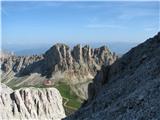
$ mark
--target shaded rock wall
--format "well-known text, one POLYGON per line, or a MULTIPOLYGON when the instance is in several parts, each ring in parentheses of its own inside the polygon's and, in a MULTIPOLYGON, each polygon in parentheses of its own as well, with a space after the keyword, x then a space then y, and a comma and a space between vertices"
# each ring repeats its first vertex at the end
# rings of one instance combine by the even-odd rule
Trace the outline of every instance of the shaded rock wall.
POLYGON ((94 82, 89 85, 89 97, 87 101, 83 105, 76 113, 66 118, 68 120, 83 120, 81 119, 90 120, 130 120, 159 120, 160 118, 160 78, 160 33, 152 38, 150 38, 145 42, 132 49, 124 55, 118 60, 110 66, 104 67, 99 71, 94 79, 94 82))

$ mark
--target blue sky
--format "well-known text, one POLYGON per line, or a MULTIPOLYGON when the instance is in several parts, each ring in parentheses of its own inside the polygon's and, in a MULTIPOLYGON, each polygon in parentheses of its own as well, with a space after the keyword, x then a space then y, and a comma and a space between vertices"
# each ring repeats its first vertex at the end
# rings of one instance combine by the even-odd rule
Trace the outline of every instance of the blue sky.
POLYGON ((160 27, 159 22, 159 2, 57 2, 51 1, 49 2, 2 2, 2 8, 1 6, 2 16, 2 44, 7 47, 7 45, 20 45, 22 46, 33 45, 53 44, 58 42, 62 42, 67 44, 74 43, 93 43, 116 42, 128 42, 139 43, 154 35, 158 32, 160 27))

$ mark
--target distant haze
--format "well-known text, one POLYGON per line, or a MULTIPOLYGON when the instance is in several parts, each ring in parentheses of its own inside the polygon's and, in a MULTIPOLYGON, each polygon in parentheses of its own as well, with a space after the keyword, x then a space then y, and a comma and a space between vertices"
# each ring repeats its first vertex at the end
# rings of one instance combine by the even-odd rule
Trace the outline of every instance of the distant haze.
MULTIPOLYGON (((26 55, 41 54, 45 53, 48 49, 54 45, 55 44, 45 44, 41 45, 37 45, 33 46, 33 45, 28 46, 28 48, 24 47, 26 46, 18 45, 11 45, 7 47, 7 50, 6 47, 3 47, 3 51, 13 52, 17 55, 26 55)), ((102 43, 98 43, 94 42, 96 43, 87 43, 81 44, 81 46, 88 45, 93 48, 97 48, 105 45, 106 46, 113 52, 117 52, 116 53, 121 55, 125 53, 133 47, 134 47, 139 43, 123 42, 113 42, 105 43, 107 42, 102 43)), ((75 44, 71 43, 69 44, 65 44, 68 45, 71 49, 76 45, 78 44, 75 44)))
POLYGON ((107 44, 112 50, 118 53, 123 53, 125 52, 136 44, 142 42, 150 37, 154 36, 158 32, 160 27, 159 18, 159 1, 141 2, 129 2, 125 1, 117 2, 78 2, 74 1, 70 2, 60 1, 62 2, 50 1, 2 1, 1 11, 2 23, 2 46, 3 50, 15 51, 18 54, 35 54, 43 52, 56 43, 65 43, 70 46, 78 44, 89 44, 93 47, 98 47, 103 44, 107 44))

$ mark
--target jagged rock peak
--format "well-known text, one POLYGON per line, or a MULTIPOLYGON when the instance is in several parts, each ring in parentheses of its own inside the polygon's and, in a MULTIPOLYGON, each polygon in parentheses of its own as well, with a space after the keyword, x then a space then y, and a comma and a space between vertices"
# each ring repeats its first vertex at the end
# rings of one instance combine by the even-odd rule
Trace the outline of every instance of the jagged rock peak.
POLYGON ((46 58, 52 55, 52 56, 57 57, 57 61, 59 61, 67 56, 79 63, 80 62, 88 62, 86 61, 92 58, 99 57, 101 56, 102 57, 106 56, 103 54, 108 54, 108 57, 112 55, 114 56, 114 59, 117 59, 115 53, 111 53, 107 47, 108 46, 102 46, 98 48, 92 48, 88 45, 81 46, 81 44, 78 44, 71 49, 66 44, 60 43, 58 43, 54 45, 48 50, 46 52, 44 55, 45 59, 46 58))
POLYGON ((84 69, 79 72, 84 71, 86 71, 86 73, 90 73, 90 71, 92 71, 91 75, 92 75, 100 68, 102 64, 107 64, 105 65, 111 64, 117 59, 116 55, 112 54, 107 47, 103 46, 102 47, 93 49, 94 48, 89 47, 89 45, 82 46, 79 44, 73 47, 73 49, 70 49, 67 45, 58 43, 52 47, 44 54, 45 66, 48 71, 50 71, 47 73, 52 73, 58 71, 64 71, 68 70, 77 71, 77 69, 84 69))
POLYGON ((31 88, 33 87, 27 88, 22 88, 14 91, 7 87, 5 86, 7 85, 2 84, 2 90, 0 96, 0 107, 1 105, 0 114, 0 118, 1 120, 12 119, 24 120, 25 119, 33 119, 44 120, 44 119, 48 120, 52 119, 53 120, 60 120, 65 117, 65 113, 62 104, 62 98, 58 90, 54 88, 31 88))
POLYGON ((56 43, 56 44, 52 46, 49 50, 46 51, 46 53, 51 50, 56 50, 60 51, 62 49, 69 49, 69 46, 65 45, 67 44, 61 43, 56 43))

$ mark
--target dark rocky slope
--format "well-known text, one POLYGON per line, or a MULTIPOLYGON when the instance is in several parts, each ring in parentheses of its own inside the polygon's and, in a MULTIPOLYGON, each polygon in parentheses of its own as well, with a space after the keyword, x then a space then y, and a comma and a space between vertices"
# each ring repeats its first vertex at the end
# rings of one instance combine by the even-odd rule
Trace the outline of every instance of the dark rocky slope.
POLYGON ((104 67, 100 70, 94 79, 93 83, 89 85, 89 97, 87 101, 83 105, 76 113, 66 118, 68 120, 160 120, 160 32, 157 35, 149 39, 145 42, 132 49, 121 58, 114 63, 110 66, 104 67))

